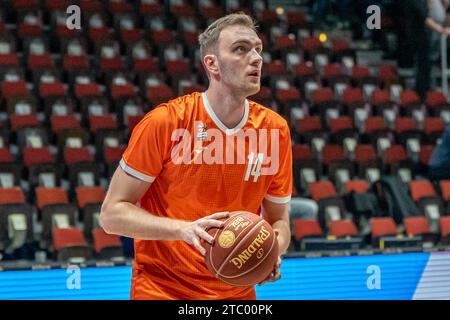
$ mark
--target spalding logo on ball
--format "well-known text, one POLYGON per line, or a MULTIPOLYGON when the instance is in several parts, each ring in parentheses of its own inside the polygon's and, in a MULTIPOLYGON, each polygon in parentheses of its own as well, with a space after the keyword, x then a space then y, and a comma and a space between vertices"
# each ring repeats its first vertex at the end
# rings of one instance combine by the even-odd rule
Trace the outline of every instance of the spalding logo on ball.
POLYGON ((206 251, 205 257, 205 261, 208 268, 216 277, 229 284, 237 286, 251 286, 264 280, 272 271, 277 261, 279 250, 277 238, 270 224, 259 216, 253 213, 244 211, 230 212, 230 217, 226 220, 222 229, 215 228, 211 228, 207 230, 214 238, 214 244, 204 243, 206 251))
POLYGON ((228 230, 225 230, 227 231, 221 233, 218 240, 219 245, 223 248, 227 248, 231 247, 234 243, 235 239, 235 235, 232 231, 228 230))

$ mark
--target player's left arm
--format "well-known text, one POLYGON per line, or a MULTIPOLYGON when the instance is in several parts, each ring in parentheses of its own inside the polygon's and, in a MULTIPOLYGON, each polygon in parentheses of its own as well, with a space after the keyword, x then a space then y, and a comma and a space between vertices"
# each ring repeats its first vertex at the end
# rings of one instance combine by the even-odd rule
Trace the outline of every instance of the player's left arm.
POLYGON ((279 247, 279 255, 285 254, 290 244, 291 234, 289 224, 289 212, 288 214, 289 204, 287 203, 277 203, 264 199, 263 202, 263 206, 264 210, 263 213, 265 220, 267 220, 272 227, 277 236, 279 247))
MULTIPOLYGON (((289 220, 289 202, 291 197, 293 180, 292 163, 292 152, 290 132, 286 121, 280 132, 278 153, 279 153, 278 161, 278 169, 269 187, 262 203, 263 208, 262 212, 264 219, 268 221, 276 233, 279 247, 279 255, 285 254, 290 244, 291 234, 289 220)), ((277 281, 281 278, 280 267, 282 262, 280 256, 277 262, 271 274, 261 283, 277 281)))

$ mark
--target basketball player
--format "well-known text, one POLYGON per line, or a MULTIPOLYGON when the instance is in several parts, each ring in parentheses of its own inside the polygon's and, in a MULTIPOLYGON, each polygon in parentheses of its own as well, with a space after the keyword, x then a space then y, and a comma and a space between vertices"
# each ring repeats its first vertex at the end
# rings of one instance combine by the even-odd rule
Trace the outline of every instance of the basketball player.
MULTIPOLYGON (((132 276, 131 299, 256 299, 254 287, 237 287, 228 285, 217 279, 210 273, 204 261, 205 250, 200 241, 212 243, 213 239, 204 229, 208 227, 220 227, 224 224, 220 219, 228 217, 229 212, 243 210, 262 215, 272 226, 277 236, 281 254, 287 250, 290 240, 288 209, 292 188, 292 162, 290 132, 286 121, 278 114, 246 98, 257 93, 260 89, 262 43, 257 34, 253 20, 245 14, 231 14, 212 23, 199 37, 202 61, 209 79, 209 86, 206 92, 186 95, 159 105, 145 116, 133 131, 128 146, 112 179, 101 210, 100 223, 107 233, 135 238, 135 259, 132 276), (238 141, 243 134, 257 134, 257 149, 249 138, 238 141), (235 138, 233 147, 227 144, 235 138), (270 152, 260 151, 265 146, 270 152)), ((279 258, 273 272, 264 282, 279 280, 279 258)))

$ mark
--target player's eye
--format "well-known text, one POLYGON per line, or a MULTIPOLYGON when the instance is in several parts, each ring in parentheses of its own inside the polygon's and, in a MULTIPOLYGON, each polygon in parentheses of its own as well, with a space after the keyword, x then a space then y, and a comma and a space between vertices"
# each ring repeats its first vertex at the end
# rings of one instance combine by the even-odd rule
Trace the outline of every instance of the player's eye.
POLYGON ((239 54, 240 53, 246 52, 247 49, 243 46, 239 46, 237 48, 236 46, 235 52, 236 50, 239 54))

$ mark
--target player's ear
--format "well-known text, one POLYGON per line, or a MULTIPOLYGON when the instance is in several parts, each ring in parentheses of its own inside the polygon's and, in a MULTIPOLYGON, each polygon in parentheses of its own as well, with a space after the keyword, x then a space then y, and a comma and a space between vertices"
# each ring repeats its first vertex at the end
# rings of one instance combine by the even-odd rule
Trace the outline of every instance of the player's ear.
POLYGON ((220 72, 219 71, 217 56, 213 54, 208 54, 204 56, 203 60, 205 67, 210 74, 216 75, 220 72))

